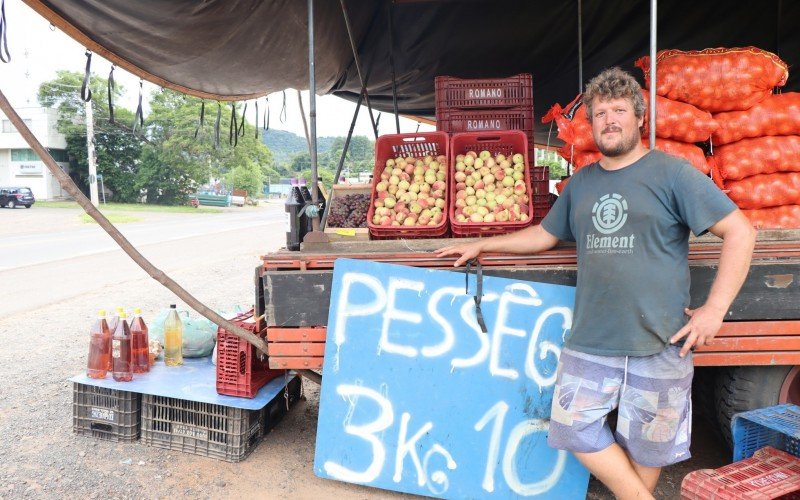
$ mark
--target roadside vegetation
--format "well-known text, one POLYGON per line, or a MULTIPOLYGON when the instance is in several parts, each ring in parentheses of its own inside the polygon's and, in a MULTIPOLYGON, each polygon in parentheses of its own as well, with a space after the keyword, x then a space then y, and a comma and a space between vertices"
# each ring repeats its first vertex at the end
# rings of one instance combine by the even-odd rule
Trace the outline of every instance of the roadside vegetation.
MULTIPOLYGON (((218 214, 224 211, 218 208, 194 208, 190 206, 177 206, 155 205, 128 203, 108 203, 100 205, 99 210, 108 216, 105 212, 156 212, 179 213, 206 214, 218 214)), ((82 209, 76 202, 68 201, 37 201, 35 207, 55 208, 82 209)))

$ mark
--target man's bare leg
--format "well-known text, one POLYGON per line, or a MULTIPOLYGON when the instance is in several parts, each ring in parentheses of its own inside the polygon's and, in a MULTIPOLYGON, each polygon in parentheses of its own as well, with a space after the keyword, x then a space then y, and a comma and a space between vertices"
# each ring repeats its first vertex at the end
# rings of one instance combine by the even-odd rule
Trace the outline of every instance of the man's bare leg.
POLYGON ((653 493, 657 485, 661 469, 660 467, 647 467, 637 463, 633 459, 629 457, 632 466, 644 484, 652 494, 653 493))
POLYGON ((653 499, 651 491, 634 468, 626 453, 618 444, 615 443, 601 451, 592 453, 574 453, 577 459, 620 500, 647 499, 653 499))

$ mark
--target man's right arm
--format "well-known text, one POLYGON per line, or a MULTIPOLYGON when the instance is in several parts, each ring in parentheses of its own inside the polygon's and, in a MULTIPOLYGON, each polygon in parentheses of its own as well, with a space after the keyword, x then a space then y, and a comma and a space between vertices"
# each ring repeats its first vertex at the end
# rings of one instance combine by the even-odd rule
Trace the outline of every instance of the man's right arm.
POLYGON ((454 268, 459 266, 483 253, 506 253, 529 254, 541 252, 553 248, 560 240, 548 232, 540 225, 534 225, 512 233, 488 238, 481 238, 476 241, 462 244, 447 246, 437 251, 437 257, 456 255, 461 255, 454 263, 454 268))

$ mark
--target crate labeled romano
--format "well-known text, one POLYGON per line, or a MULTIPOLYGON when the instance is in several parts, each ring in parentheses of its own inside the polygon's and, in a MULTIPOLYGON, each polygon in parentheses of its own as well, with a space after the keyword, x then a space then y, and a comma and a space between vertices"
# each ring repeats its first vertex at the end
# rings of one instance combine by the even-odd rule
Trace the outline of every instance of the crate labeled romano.
POLYGON ((73 430, 75 434, 89 436, 100 439, 121 442, 131 442, 139 439, 140 431, 140 417, 141 395, 137 393, 82 384, 75 382, 73 386, 73 430))
POLYGON ((445 236, 448 231, 447 209, 449 189, 447 171, 449 139, 445 132, 428 132, 424 133, 383 135, 375 142, 376 157, 370 204, 367 220, 370 234, 373 239, 412 238, 431 238, 445 236))
POLYGON ((533 107, 532 75, 528 72, 509 77, 501 78, 466 79, 448 76, 439 76, 435 78, 435 96, 437 116, 438 118, 440 111, 446 111, 452 109, 493 109, 522 106, 527 107, 533 107))

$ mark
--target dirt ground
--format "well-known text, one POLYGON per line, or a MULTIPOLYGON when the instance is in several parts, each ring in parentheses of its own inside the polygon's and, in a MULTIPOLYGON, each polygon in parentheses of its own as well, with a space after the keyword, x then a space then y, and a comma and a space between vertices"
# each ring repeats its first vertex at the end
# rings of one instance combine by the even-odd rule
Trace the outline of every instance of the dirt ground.
MULTIPOLYGON (((141 444, 117 444, 72 434, 72 384, 67 380, 85 369, 88 330, 97 309, 118 306, 141 307, 147 318, 176 299, 170 292, 142 273, 141 278, 128 280, 41 308, 0 318, 0 464, 0 498, 159 498, 181 496, 204 498, 342 498, 347 499, 398 498, 411 496, 320 479, 312 473, 320 388, 312 382, 304 381, 305 396, 244 462, 233 464, 183 453, 148 447, 141 444)), ((257 256, 278 247, 282 234, 282 223, 276 223, 270 234, 256 234, 250 247, 242 243, 232 258, 208 255, 202 268, 176 266, 165 271, 211 306, 223 309, 237 304, 248 306, 253 302, 253 271, 258 262, 257 256)), ((709 467, 716 468, 728 462, 728 457, 705 423, 695 419, 692 459, 665 470, 656 493, 657 498, 678 498, 682 477, 689 471, 709 467)), ((51 220, 31 221, 26 222, 26 231, 45 231, 64 226, 51 220)), ((591 481, 588 499, 613 498, 597 481, 591 481)), ((11 232, 7 217, 0 219, 0 238, 11 232)), ((13 293, 2 292, 0 300, 14 300, 13 293)), ((110 269, 95 269, 99 274, 110 269)))

